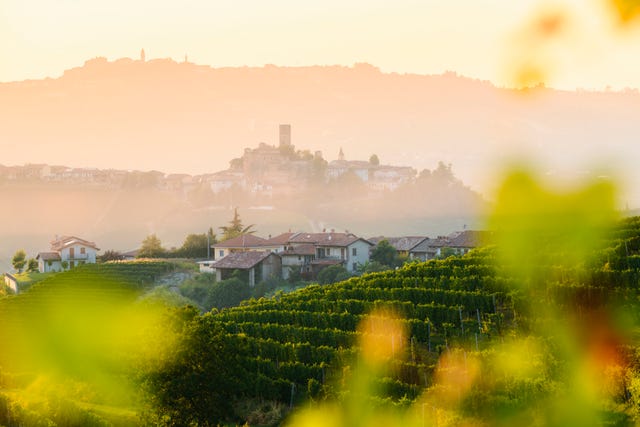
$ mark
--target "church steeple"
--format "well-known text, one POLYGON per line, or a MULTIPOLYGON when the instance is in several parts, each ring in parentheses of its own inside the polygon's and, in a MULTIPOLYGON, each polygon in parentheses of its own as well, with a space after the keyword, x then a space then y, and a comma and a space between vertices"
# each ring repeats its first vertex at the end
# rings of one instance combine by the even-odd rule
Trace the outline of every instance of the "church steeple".
POLYGON ((141 49, 140 56, 140 61, 145 62, 146 58, 145 52, 144 49, 145 48, 141 49))
POLYGON ((344 159, 344 154, 341 146, 338 157, 338 160, 343 161, 344 159))

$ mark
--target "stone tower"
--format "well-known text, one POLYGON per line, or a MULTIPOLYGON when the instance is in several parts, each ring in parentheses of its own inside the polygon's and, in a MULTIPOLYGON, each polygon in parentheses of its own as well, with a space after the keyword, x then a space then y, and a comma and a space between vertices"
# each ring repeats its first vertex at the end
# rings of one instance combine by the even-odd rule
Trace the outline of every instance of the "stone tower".
POLYGON ((290 146, 291 144, 291 125, 289 124, 280 124, 279 127, 279 143, 281 147, 286 146, 290 146))

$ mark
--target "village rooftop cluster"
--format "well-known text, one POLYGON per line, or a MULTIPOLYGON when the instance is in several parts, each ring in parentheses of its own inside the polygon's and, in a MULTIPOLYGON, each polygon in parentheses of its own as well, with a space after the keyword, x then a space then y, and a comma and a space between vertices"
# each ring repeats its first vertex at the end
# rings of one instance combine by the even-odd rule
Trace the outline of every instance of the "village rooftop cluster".
POLYGON ((418 173, 413 167, 381 165, 374 153, 368 161, 354 160, 346 160, 342 148, 338 154, 338 159, 327 163, 320 152, 296 151, 291 139, 291 125, 282 123, 279 127, 279 146, 271 145, 261 142, 257 148, 246 148, 242 156, 231 161, 228 169, 214 173, 200 175, 178 174, 168 174, 158 171, 130 171, 113 169, 79 168, 42 164, 29 164, 21 166, 8 166, 0 165, 0 182, 32 182, 77 184, 108 188, 155 188, 162 191, 173 191, 187 195, 192 191, 203 186, 215 194, 235 188, 261 196, 294 195, 306 191, 312 184, 324 184, 334 181, 347 174, 357 177, 370 192, 393 191, 402 185, 414 181, 418 173))
POLYGON ((199 261, 200 271, 214 273, 219 281, 229 277, 237 270, 248 272, 250 286, 272 276, 288 279, 291 274, 295 273, 306 279, 315 279, 323 268, 333 265, 342 265, 350 274, 355 274, 359 267, 369 263, 372 249, 384 239, 402 256, 409 260, 424 261, 441 257, 445 248, 450 248, 452 254, 462 255, 486 241, 486 232, 470 230, 465 230, 448 235, 431 238, 424 236, 392 237, 393 238, 378 237, 366 239, 347 232, 342 233, 333 231, 320 233, 288 232, 267 239, 252 235, 244 235, 213 245, 213 260, 199 261))
MULTIPOLYGON (((288 232, 272 237, 264 238, 249 234, 244 234, 220 243, 211 245, 211 259, 198 261, 200 272, 215 273, 217 281, 224 280, 232 276, 235 271, 245 272, 250 286, 272 277, 288 280, 293 273, 307 280, 315 280, 322 269, 334 265, 341 265, 351 274, 357 274, 358 268, 370 262, 371 250, 384 239, 402 256, 408 260, 424 261, 444 256, 444 249, 448 248, 451 254, 462 255, 486 242, 487 232, 470 230, 465 230, 436 238, 420 236, 361 238, 352 233, 331 231, 318 233, 296 232, 288 232)), ((99 248, 95 243, 75 236, 56 236, 50 243, 50 250, 37 253, 38 271, 42 273, 58 272, 97 262, 99 248)), ((5 276, 5 284, 15 291, 19 290, 17 280, 8 272, 5 276)), ((125 255, 125 259, 135 259, 135 250, 125 255)))

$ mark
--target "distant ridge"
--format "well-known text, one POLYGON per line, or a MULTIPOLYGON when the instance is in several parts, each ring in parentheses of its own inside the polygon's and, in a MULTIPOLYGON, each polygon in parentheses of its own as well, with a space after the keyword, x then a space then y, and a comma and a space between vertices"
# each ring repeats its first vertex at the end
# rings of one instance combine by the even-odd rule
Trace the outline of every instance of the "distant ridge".
POLYGON ((300 149, 321 149, 328 161, 336 158, 341 147, 349 158, 368 158, 374 152, 385 163, 411 165, 417 169, 432 168, 441 160, 454 164, 462 181, 480 189, 493 179, 496 168, 515 152, 533 153, 549 171, 583 174, 585 167, 610 155, 620 159, 615 168, 636 173, 627 154, 640 133, 640 95, 636 92, 571 92, 540 88, 522 92, 498 88, 488 82, 461 77, 452 72, 433 76, 385 73, 371 65, 288 67, 233 67, 215 68, 167 59, 136 60, 125 58, 112 61, 97 57, 57 78, 0 84, 0 142, 4 164, 41 163, 174 172, 205 173, 227 168, 227 160, 242 155, 242 150, 259 142, 277 143, 277 123, 293 124, 292 142, 300 149))

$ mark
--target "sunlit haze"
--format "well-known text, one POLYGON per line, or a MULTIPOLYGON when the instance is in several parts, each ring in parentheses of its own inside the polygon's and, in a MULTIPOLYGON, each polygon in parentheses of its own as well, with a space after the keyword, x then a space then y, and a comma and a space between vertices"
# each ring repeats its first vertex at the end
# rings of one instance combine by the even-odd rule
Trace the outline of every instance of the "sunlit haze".
POLYGON ((123 57, 137 57, 141 48, 145 48, 148 58, 171 58, 181 61, 186 54, 191 62, 213 66, 310 65, 351 65, 356 62, 368 62, 387 72, 438 74, 450 69, 463 75, 505 85, 511 83, 504 73, 510 62, 510 43, 532 15, 547 7, 568 15, 568 28, 562 40, 562 54, 551 57, 555 64, 553 76, 546 83, 552 87, 594 89, 640 87, 640 37, 637 30, 614 30, 613 19, 600 0, 565 0, 556 2, 487 0, 481 1, 456 0, 450 1, 344 1, 330 0, 320 3, 277 0, 269 2, 246 0, 231 2, 197 0, 177 1, 115 1, 37 0, 32 1, 4 0, 0 7, 0 82, 60 76, 64 70, 80 65, 89 58, 102 55, 111 60, 123 57))

